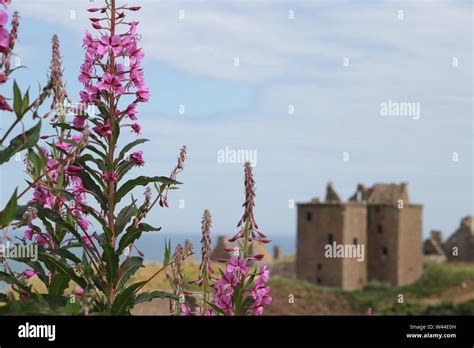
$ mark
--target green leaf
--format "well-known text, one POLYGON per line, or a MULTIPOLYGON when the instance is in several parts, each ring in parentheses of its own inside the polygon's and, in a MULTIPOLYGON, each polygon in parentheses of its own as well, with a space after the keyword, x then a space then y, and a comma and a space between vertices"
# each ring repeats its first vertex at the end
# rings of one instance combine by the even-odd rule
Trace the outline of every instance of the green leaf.
POLYGON ((102 189, 96 182, 97 181, 93 180, 88 171, 84 170, 85 171, 80 171, 77 176, 81 179, 84 187, 88 190, 94 193, 94 196, 103 209, 105 210, 106 206, 106 198, 102 189))
POLYGON ((107 170, 106 164, 105 164, 103 160, 98 159, 94 157, 90 154, 83 154, 81 158, 81 162, 85 162, 84 163, 88 161, 95 163, 100 170, 107 170))
POLYGON ((23 108, 23 101, 22 94, 20 90, 16 81, 17 80, 14 80, 13 87, 13 91, 14 99, 13 108, 16 114, 17 118, 17 119, 21 119, 23 116, 22 112, 23 108))
POLYGON ((83 288, 86 288, 87 284, 85 280, 76 274, 73 269, 64 262, 58 260, 54 257, 49 254, 44 253, 40 253, 40 258, 43 260, 48 260, 55 267, 57 271, 62 273, 66 275, 73 281, 83 288))
POLYGON ((146 292, 141 293, 136 297, 135 302, 135 304, 142 303, 140 302, 150 301, 155 298, 166 298, 175 300, 179 300, 179 297, 172 293, 161 291, 154 291, 150 293, 146 292))
POLYGON ((17 280, 15 277, 5 272, 1 272, 0 270, 0 281, 7 282, 5 283, 12 284, 16 284, 17 280))
POLYGON ((116 298, 112 305, 111 312, 112 315, 125 315, 130 313, 130 309, 134 307, 136 295, 135 292, 139 287, 145 283, 145 281, 135 283, 131 285, 120 293, 116 298))
POLYGON ((128 181, 121 186, 117 191, 115 197, 116 204, 119 203, 122 198, 129 192, 138 186, 145 186, 151 183, 160 182, 167 185, 181 184, 181 183, 171 179, 167 177, 159 176, 161 177, 151 177, 141 176, 134 179, 128 181))
POLYGON ((164 253, 163 264, 165 265, 169 264, 171 256, 171 239, 167 241, 165 239, 165 249, 164 253))
POLYGON ((72 261, 77 264, 82 263, 81 259, 79 258, 74 254, 68 250, 64 249, 58 249, 54 250, 54 253, 59 255, 72 261))
POLYGON ((28 89, 23 98, 22 105, 22 114, 24 115, 26 112, 29 106, 30 101, 29 94, 29 89, 28 89))
POLYGON ((68 275, 63 273, 57 273, 52 277, 50 285, 48 289, 49 294, 52 295, 60 296, 64 294, 64 291, 68 288, 69 282, 70 279, 68 275))
POLYGON ((124 236, 120 239, 119 246, 117 250, 118 254, 121 254, 125 248, 129 246, 131 244, 137 239, 141 236, 142 232, 146 232, 159 231, 162 229, 160 228, 156 228, 144 223, 142 223, 137 226, 139 227, 131 226, 130 226, 124 236))
POLYGON ((137 210, 135 206, 135 202, 134 202, 128 206, 124 207, 119 213, 116 220, 115 226, 115 231, 116 235, 120 235, 123 230, 127 224, 128 224, 132 217, 136 215, 137 210))
POLYGON ((32 147, 38 142, 40 136, 41 124, 41 120, 35 126, 27 131, 23 135, 23 133, 17 136, 10 141, 10 145, 4 149, 0 151, 0 165, 10 160, 11 157, 17 153, 25 149, 28 149, 32 147))
POLYGON ((107 278, 110 283, 114 283, 117 277, 117 271, 118 267, 119 259, 116 252, 115 251, 110 245, 103 245, 103 253, 102 258, 106 263, 107 278))
POLYGON ((3 211, 0 211, 0 228, 2 228, 7 227, 14 218, 16 214, 17 204, 17 190, 16 188, 8 203, 3 211))
POLYGON ((123 262, 120 268, 121 275, 117 286, 117 291, 120 291, 122 288, 130 278, 130 277, 134 275, 137 270, 141 267, 143 267, 143 258, 135 256, 134 257, 130 257, 123 262))
POLYGON ((132 148, 138 145, 150 141, 147 139, 138 139, 124 146, 120 153, 118 157, 115 161, 115 165, 117 165, 125 156, 132 148))

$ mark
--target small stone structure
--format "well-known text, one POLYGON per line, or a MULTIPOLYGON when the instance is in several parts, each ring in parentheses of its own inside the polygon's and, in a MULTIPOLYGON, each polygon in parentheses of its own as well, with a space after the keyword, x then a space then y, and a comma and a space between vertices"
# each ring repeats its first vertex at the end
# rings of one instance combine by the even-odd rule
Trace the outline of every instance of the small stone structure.
POLYGON ((445 252, 443 248, 443 240, 442 231, 432 230, 430 236, 423 244, 423 253, 426 259, 435 262, 441 263, 446 261, 447 259, 445 252))
POLYGON ((461 221, 460 226, 447 240, 444 245, 444 250, 449 261, 463 261, 474 262, 474 241, 473 218, 472 216, 465 216, 461 221))
POLYGON ((273 260, 276 261, 281 258, 282 254, 282 247, 279 245, 275 245, 274 247, 273 256, 273 260))

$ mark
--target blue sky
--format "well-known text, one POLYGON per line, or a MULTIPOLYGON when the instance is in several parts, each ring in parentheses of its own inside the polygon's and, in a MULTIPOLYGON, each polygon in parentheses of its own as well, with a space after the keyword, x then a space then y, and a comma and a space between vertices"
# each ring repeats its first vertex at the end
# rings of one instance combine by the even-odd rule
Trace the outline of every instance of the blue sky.
MULTIPOLYGON (((257 150, 258 162, 254 170, 257 183, 256 218, 261 228, 270 235, 295 234, 296 210, 289 207, 289 201, 302 202, 324 194, 326 183, 331 179, 342 197, 349 198, 360 181, 368 185, 378 182, 409 182, 411 201, 424 204, 423 228, 426 236, 430 229, 442 229, 446 236, 456 229, 461 218, 473 211, 472 156, 472 4, 468 1, 231 1, 134 1, 144 9, 135 15, 140 22, 145 58, 145 76, 153 95, 149 103, 139 107, 144 136, 153 141, 142 147, 147 165, 136 171, 137 175, 168 175, 175 162, 179 147, 185 143, 189 148, 189 157, 180 179, 185 184, 170 196, 171 209, 156 211, 150 215, 151 223, 177 233, 199 233, 201 212, 208 207, 214 218, 214 233, 231 235, 242 212, 243 190, 243 169, 241 164, 218 164, 217 152, 224 148, 257 150), (380 104, 389 100, 420 103, 421 117, 417 120, 407 117, 384 117, 380 115, 380 104), (459 162, 452 162, 452 152, 459 152, 459 162), (185 105, 185 114, 178 114, 180 104, 185 105), (451 66, 454 56, 460 61, 457 67, 451 66), (295 114, 288 114, 289 104, 294 105, 295 114), (349 161, 343 161, 343 152, 349 152, 349 161), (349 58, 349 67, 343 67, 344 57, 349 58), (232 66, 237 56, 241 66, 232 66), (289 19, 289 11, 294 11, 294 20, 289 19), (180 200, 184 200, 185 208, 179 208, 180 200), (184 19, 179 19, 180 11, 184 11, 184 19)), ((18 80, 35 88, 38 81, 44 82, 50 53, 50 38, 54 32, 60 36, 66 78, 70 95, 76 100, 80 87, 76 77, 82 60, 81 36, 88 26, 86 8, 90 2, 70 0, 23 0, 16 5, 22 16, 18 56, 28 69, 17 73, 18 80)), ((1 171, 0 202, 5 202, 21 174, 22 162, 12 162, 1 171)))

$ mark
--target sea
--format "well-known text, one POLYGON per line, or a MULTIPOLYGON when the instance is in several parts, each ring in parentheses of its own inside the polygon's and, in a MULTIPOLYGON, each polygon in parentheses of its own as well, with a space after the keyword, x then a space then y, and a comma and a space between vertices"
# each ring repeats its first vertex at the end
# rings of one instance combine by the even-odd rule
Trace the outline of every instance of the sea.
MULTIPOLYGON (((137 248, 143 253, 145 262, 161 262, 163 259, 165 247, 165 243, 169 240, 173 251, 178 242, 184 245, 186 240, 190 240, 194 247, 194 251, 199 259, 201 245, 200 244, 201 235, 196 233, 191 233, 153 232, 148 233, 143 233, 140 239, 136 244, 137 248)), ((296 239, 294 236, 286 235, 276 235, 271 237, 271 243, 266 245, 268 251, 273 255, 273 247, 277 245, 282 247, 282 256, 294 254, 296 249, 296 239)), ((25 269, 25 265, 20 263, 8 260, 10 267, 16 272, 20 272, 25 269)), ((0 281, 0 290, 4 289, 8 285, 5 283, 0 281)), ((217 236, 215 236, 211 239, 213 247, 217 241, 217 236)), ((9 236, 13 237, 16 235, 12 232, 9 236)), ((132 250, 132 254, 137 254, 136 250, 132 250)), ((3 271, 3 267, 0 263, 0 271, 3 271)), ((81 252, 81 249, 77 248, 77 252, 81 252)), ((14 243, 15 239, 11 242, 14 243)))

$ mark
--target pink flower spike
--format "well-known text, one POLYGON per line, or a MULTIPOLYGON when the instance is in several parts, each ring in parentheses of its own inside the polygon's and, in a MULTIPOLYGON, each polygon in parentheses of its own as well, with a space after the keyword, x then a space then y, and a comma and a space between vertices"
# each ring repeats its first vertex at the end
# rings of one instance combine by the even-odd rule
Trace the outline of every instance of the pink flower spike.
POLYGON ((82 236, 81 239, 83 240, 86 245, 87 246, 88 246, 92 245, 93 239, 93 237, 91 236, 82 236))
POLYGON ((76 291, 76 296, 81 297, 83 296, 84 292, 85 291, 81 288, 78 288, 76 291))
POLYGON ((22 272, 23 276, 27 279, 30 279, 38 273, 32 269, 28 269, 22 272))
POLYGON ((103 179, 107 182, 117 182, 118 180, 118 175, 113 171, 109 172, 105 171, 103 171, 101 175, 103 179))

